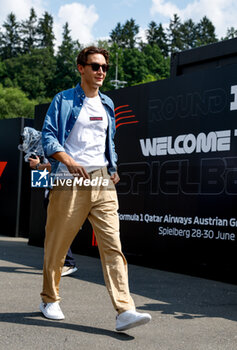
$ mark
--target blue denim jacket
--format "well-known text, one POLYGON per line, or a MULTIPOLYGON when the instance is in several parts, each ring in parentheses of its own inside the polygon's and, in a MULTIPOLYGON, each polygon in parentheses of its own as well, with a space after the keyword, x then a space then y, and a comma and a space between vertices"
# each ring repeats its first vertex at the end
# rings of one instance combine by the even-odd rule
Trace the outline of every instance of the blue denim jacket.
MULTIPOLYGON (((65 142, 71 131, 80 113, 85 97, 85 93, 79 84, 74 88, 63 91, 57 94, 54 98, 47 112, 42 131, 42 142, 45 155, 49 160, 51 164, 51 173, 54 174, 57 172, 59 162, 50 156, 57 152, 65 151, 64 146, 65 142)), ((108 125, 106 143, 106 149, 105 154, 108 161, 108 170, 111 175, 117 171, 117 155, 115 152, 114 140, 115 130, 115 124, 114 105, 111 99, 107 96, 99 92, 99 95, 107 113, 108 117, 108 125)))

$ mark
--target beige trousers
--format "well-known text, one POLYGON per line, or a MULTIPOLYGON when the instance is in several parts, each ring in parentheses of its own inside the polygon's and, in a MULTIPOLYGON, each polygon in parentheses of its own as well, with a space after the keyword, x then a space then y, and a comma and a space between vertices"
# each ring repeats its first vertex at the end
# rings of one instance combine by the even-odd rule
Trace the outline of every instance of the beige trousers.
POLYGON ((131 309, 135 309, 134 303, 129 291, 128 281, 127 262, 121 250, 121 244, 119 234, 118 202, 115 187, 110 179, 105 167, 90 174, 91 179, 101 177, 109 179, 109 188, 102 186, 98 187, 94 186, 87 187, 83 186, 61 186, 51 190, 49 201, 46 228, 43 279, 43 289, 41 295, 43 302, 48 303, 60 300, 59 293, 59 287, 61 272, 67 252, 73 240, 87 217, 91 223, 95 233, 98 244, 105 282, 114 307, 118 313, 120 313, 131 309))

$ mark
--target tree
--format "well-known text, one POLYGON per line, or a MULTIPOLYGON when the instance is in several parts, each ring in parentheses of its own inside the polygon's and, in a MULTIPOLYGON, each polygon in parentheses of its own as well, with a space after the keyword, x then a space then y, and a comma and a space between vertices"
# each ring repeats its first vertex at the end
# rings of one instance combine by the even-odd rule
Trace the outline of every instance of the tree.
POLYGON ((161 23, 160 23, 158 27, 156 23, 157 22, 151 21, 148 26, 148 30, 146 32, 146 37, 149 45, 153 46, 156 45, 159 47, 163 55, 166 57, 168 56, 168 52, 169 50, 167 42, 167 36, 165 32, 161 23))
POLYGON ((139 85, 152 82, 157 81, 157 80, 156 76, 154 76, 150 74, 148 74, 141 82, 133 84, 135 85, 139 85))
POLYGON ((4 75, 6 70, 5 63, 0 61, 0 77, 4 75))
POLYGON ((223 40, 233 39, 237 37, 237 29, 236 29, 233 27, 229 28, 227 28, 227 32, 225 37, 223 38, 220 39, 223 40))
POLYGON ((1 37, 1 45, 2 47, 1 52, 2 50, 1 55, 3 60, 9 58, 15 57, 21 53, 21 40, 20 36, 19 31, 20 24, 17 22, 16 17, 12 11, 7 17, 7 19, 5 23, 4 21, 3 27, 5 30, 1 37))
POLYGON ((37 33, 39 36, 39 43, 38 47, 41 48, 46 48, 50 50, 53 54, 54 48, 54 43, 55 37, 53 31, 53 17, 47 12, 45 12, 42 18, 39 19, 38 27, 37 29, 37 33))
POLYGON ((0 58, 3 58, 4 48, 5 48, 4 45, 4 41, 3 34, 1 30, 1 27, 0 29, 0 58))
POLYGON ((56 74, 54 84, 55 82, 55 93, 61 90, 67 89, 72 87, 76 85, 79 79, 79 75, 77 70, 76 61, 77 54, 80 48, 80 43, 72 40, 70 33, 69 27, 67 21, 63 28, 63 39, 61 44, 59 47, 56 59, 57 65, 56 74))
POLYGON ((137 35, 139 31, 139 27, 140 26, 136 25, 135 20, 131 18, 130 20, 126 21, 126 22, 123 28, 123 32, 125 44, 125 47, 130 48, 134 48, 136 43, 136 35, 137 35))
POLYGON ((37 17, 35 12, 33 8, 31 8, 30 13, 29 19, 22 22, 20 32, 22 35, 22 39, 23 45, 22 52, 25 53, 29 52, 35 48, 37 47, 37 17))
POLYGON ((169 49, 171 53, 178 52, 182 50, 183 50, 183 43, 181 33, 181 23, 180 19, 177 14, 174 14, 173 20, 172 18, 170 21, 168 31, 169 32, 168 36, 169 42, 169 49))
POLYGON ((34 108, 37 103, 36 101, 29 101, 25 93, 23 93, 20 89, 16 88, 4 88, 0 83, 0 119, 15 118, 17 117, 34 118, 34 108))
POLYGON ((197 25, 197 46, 205 45, 217 42, 218 40, 215 33, 215 28, 211 21, 210 21, 205 15, 197 25))
POLYGON ((122 27, 120 22, 116 25, 115 29, 112 30, 110 34, 110 42, 116 44, 120 47, 124 46, 123 45, 123 27, 122 27))
POLYGON ((48 49, 35 49, 30 53, 23 55, 10 59, 4 60, 5 66, 4 75, 0 77, 1 82, 5 86, 9 86, 18 87, 27 94, 30 99, 35 99, 49 97, 53 97, 53 91, 55 75, 56 65, 56 61, 54 57, 48 49), (8 83, 11 82, 11 85, 8 83))
MULTIPOLYGON (((170 62, 169 58, 163 56, 163 55, 160 49, 157 45, 152 46, 150 45, 146 45, 143 49, 143 53, 145 58, 145 62, 148 72, 148 76, 154 77, 156 81, 157 80, 164 79, 169 77, 170 66, 170 62)), ((146 78, 147 83, 148 82, 148 78, 146 78)))
POLYGON ((143 81, 146 77, 150 73, 148 68, 147 67, 145 54, 142 52, 137 48, 132 48, 134 49, 124 49, 123 52, 123 64, 124 76, 124 80, 128 82, 128 86, 134 85, 143 81))
POLYGON ((148 44, 152 46, 156 44, 157 44, 157 32, 158 30, 156 22, 152 21, 148 24, 148 29, 146 31, 146 38, 148 42, 148 44))
POLYGON ((105 80, 103 84, 102 91, 112 90, 115 89, 115 85, 110 82, 116 79, 120 81, 125 81, 124 75, 124 71, 123 66, 124 56, 123 54, 124 50, 115 43, 113 44, 109 47, 107 42, 107 44, 107 46, 105 42, 101 43, 100 47, 103 47, 108 50, 110 54, 110 58, 109 65, 110 67, 105 80), (117 72, 117 78, 116 75, 116 70, 117 72))
POLYGON ((128 19, 122 27, 120 23, 118 23, 114 30, 110 33, 110 42, 112 43, 116 43, 119 47, 128 48, 134 48, 136 43, 136 35, 137 35, 139 31, 139 27, 140 26, 136 25, 135 20, 131 18, 129 21, 128 19))
POLYGON ((197 46, 197 25, 191 20, 193 19, 190 19, 181 24, 180 28, 182 44, 182 47, 184 50, 193 48, 197 46))

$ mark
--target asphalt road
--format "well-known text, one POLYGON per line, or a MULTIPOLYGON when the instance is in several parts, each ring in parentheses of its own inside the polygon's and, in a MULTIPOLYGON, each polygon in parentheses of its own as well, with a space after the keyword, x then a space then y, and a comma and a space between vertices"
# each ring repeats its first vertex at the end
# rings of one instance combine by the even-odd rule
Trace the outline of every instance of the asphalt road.
POLYGON ((40 294, 42 283, 43 248, 29 246, 26 239, 0 236, 0 350, 67 350, 102 349, 131 350, 237 350, 237 286, 225 283, 156 270, 133 265, 129 265, 130 289, 138 310, 151 313, 153 319, 149 324, 121 333, 115 331, 115 318, 116 314, 113 308, 103 281, 102 271, 99 259, 78 255, 74 255, 79 269, 74 275, 63 277, 60 284, 61 306, 66 318, 62 321, 54 321, 45 319, 39 311, 40 294))

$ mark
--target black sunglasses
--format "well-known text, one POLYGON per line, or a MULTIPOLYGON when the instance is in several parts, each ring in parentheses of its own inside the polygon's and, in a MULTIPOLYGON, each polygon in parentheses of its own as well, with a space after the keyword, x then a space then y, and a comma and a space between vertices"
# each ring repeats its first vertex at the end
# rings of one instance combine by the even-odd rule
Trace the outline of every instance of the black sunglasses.
POLYGON ((91 64, 86 63, 85 65, 90 65, 93 71, 98 71, 100 68, 101 67, 103 72, 107 72, 109 70, 109 66, 110 65, 106 64, 101 65, 97 63, 89 63, 91 64))

